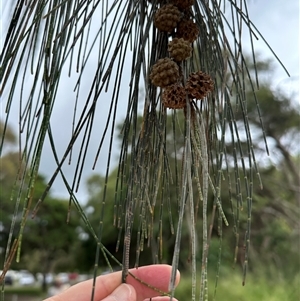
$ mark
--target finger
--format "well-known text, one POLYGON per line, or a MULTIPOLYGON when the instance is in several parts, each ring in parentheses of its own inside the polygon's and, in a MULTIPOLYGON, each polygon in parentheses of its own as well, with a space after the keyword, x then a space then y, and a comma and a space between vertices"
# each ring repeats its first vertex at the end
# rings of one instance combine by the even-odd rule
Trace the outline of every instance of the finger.
MULTIPOLYGON (((85 290, 84 285, 87 283, 81 283, 72 287, 66 291, 58 295, 45 300, 43 301, 82 301, 91 300, 91 287, 87 290, 85 290)), ((97 299, 100 297, 96 295, 94 299, 96 301, 136 301, 136 293, 134 288, 130 285, 122 283, 114 290, 109 292, 109 294, 103 299, 97 299)), ((89 280, 85 282, 90 282, 89 280)))
MULTIPOLYGON (((151 265, 149 266, 145 266, 130 270, 130 272, 143 281, 151 286, 156 288, 164 292, 168 292, 168 288, 172 269, 172 267, 168 265, 151 265)), ((160 295, 160 293, 156 291, 144 284, 135 279, 130 275, 127 276, 126 282, 134 287, 136 291, 137 295, 137 301, 141 301, 147 298, 155 297, 160 295)), ((177 286, 180 279, 180 274, 178 270, 177 272, 175 286, 177 286)))
POLYGON ((101 300, 102 301, 136 301, 136 294, 135 290, 131 285, 125 284, 124 283, 119 286, 108 296, 101 300))
MULTIPOLYGON (((161 297, 156 297, 144 299, 143 301, 170 301, 170 297, 168 296, 159 296, 161 297)), ((177 299, 173 297, 172 300, 173 301, 178 301, 177 299)))
MULTIPOLYGON (((67 290, 58 295, 43 301, 91 301, 91 296, 93 285, 93 279, 89 279, 91 280, 84 281, 75 285, 71 287, 67 290)), ((122 275, 120 271, 106 275, 97 277, 96 280, 94 299, 96 301, 100 301, 106 297, 118 287, 121 283, 121 279, 122 275)))
MULTIPOLYGON (((134 275, 150 285, 166 292, 168 291, 168 286, 171 273, 171 267, 168 265, 151 265, 129 270, 134 274, 134 275)), ((44 300, 45 301, 90 301, 92 289, 93 281, 92 279, 75 285, 57 296, 44 300)), ((116 272, 102 276, 97 277, 95 290, 94 301, 100 301, 106 297, 118 287, 121 283, 122 272, 116 272)), ((129 275, 127 278, 127 283, 132 285, 135 289, 137 293, 137 301, 142 301, 142 300, 160 295, 159 293, 139 282, 129 275)), ((178 284, 180 276, 178 271, 176 281, 176 285, 178 284)))

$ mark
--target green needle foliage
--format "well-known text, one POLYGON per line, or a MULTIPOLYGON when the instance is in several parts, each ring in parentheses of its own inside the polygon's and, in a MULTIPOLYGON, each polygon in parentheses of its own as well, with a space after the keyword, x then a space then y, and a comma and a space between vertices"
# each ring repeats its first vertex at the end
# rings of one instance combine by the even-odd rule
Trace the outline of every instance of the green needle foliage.
MULTIPOLYGON (((154 86, 148 78, 152 67, 158 59, 168 57, 168 42, 176 35, 176 31, 169 33, 159 31, 154 25, 154 16, 159 8, 170 1, 130 1, 53 0, 31 1, 17 0, 11 2, 12 14, 0 58, 1 94, 5 101, 6 118, 1 146, 2 151, 6 128, 16 107, 19 119, 13 121, 19 125, 20 171, 11 198, 16 204, 16 212, 23 211, 21 223, 12 222, 12 229, 19 226, 19 232, 14 245, 11 238, 8 243, 6 258, 7 265, 19 251, 28 216, 37 214, 49 190, 58 176, 62 177, 70 196, 70 207, 74 204, 97 243, 94 274, 101 255, 109 266, 112 258, 101 242, 105 230, 103 222, 105 215, 111 214, 115 225, 120 231, 120 244, 123 250, 122 268, 124 281, 132 264, 129 255, 132 249, 136 248, 136 257, 134 265, 138 267, 140 253, 147 246, 153 250, 153 262, 162 262, 162 231, 171 231, 176 238, 172 262, 173 272, 170 284, 171 295, 174 294, 175 275, 180 255, 182 226, 188 222, 191 238, 192 300, 196 298, 196 286, 200 288, 200 300, 207 300, 207 275, 208 255, 212 229, 217 219, 219 236, 222 240, 222 226, 232 226, 236 237, 236 244, 244 238, 244 283, 247 269, 251 227, 251 215, 254 175, 259 178, 247 113, 247 89, 252 91, 259 116, 259 105, 254 91, 259 87, 256 77, 251 75, 243 52, 242 32, 247 30, 251 43, 261 35, 249 18, 246 1, 195 1, 189 9, 180 14, 187 14, 199 28, 199 35, 193 44, 192 57, 178 64, 183 85, 192 72, 202 71, 210 75, 214 83, 214 90, 202 100, 187 100, 184 110, 165 109, 161 100, 162 89, 154 86), (104 102, 108 103, 106 122, 95 158, 95 166, 99 155, 108 141, 109 154, 107 159, 103 195, 99 202, 101 210, 97 232, 93 229, 75 196, 79 186, 91 143, 95 137, 94 126, 104 102), (117 176, 114 213, 105 211, 107 202, 114 201, 106 198, 106 187, 112 158, 113 138, 117 116, 117 109, 121 106, 126 110, 122 131, 123 138, 119 153, 119 168, 117 176), (72 133, 67 135, 63 122, 58 125, 68 144, 63 154, 59 156, 55 142, 53 116, 60 101, 58 92, 67 76, 77 78, 75 87, 64 88, 64 101, 69 101, 71 110, 65 113, 73 116, 72 133), (37 203, 31 203, 45 141, 49 141, 57 167, 45 190, 37 203), (233 218, 230 224, 224 213, 221 195, 221 183, 226 177, 226 166, 233 164, 236 171, 234 181, 227 184, 230 191, 233 218), (66 178, 63 169, 71 156, 76 167, 72 181, 66 178), (177 208, 171 208, 169 196, 172 189, 177 189, 177 208), (246 215, 246 233, 239 233, 241 214, 246 215), (167 115, 172 115, 172 136, 167 136, 167 115), (164 210, 170 211, 169 225, 162 225, 162 215, 164 210), (141 90, 144 94, 142 108, 143 118, 141 128, 139 121, 141 90), (233 152, 232 159, 227 156, 226 143, 230 139, 233 152), (195 225, 201 221, 203 231, 201 235, 195 232, 195 225), (235 114, 242 114, 243 127, 237 125, 235 114), (133 235, 138 235, 137 243, 134 247, 130 242, 133 235), (246 136, 246 152, 242 146, 241 135, 246 136), (128 87, 126 97, 122 93, 125 83, 128 87), (133 233, 133 226, 138 223, 137 233, 133 233), (198 272, 201 276, 199 286, 196 281, 198 272), (208 196, 211 192, 214 197, 210 203, 208 196), (173 148, 166 143, 172 139, 173 148)), ((258 125, 265 135, 260 116, 258 125)), ((254 49, 251 64, 255 64, 254 49)))

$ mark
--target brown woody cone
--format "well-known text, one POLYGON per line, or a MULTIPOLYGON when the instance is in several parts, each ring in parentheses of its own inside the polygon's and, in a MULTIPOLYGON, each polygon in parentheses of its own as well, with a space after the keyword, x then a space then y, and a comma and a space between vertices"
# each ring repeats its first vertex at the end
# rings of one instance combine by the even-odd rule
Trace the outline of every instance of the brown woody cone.
POLYGON ((174 61, 169 58, 162 58, 164 59, 159 59, 153 66, 150 74, 150 78, 152 82, 155 86, 164 87, 165 87, 174 83, 178 81, 179 77, 179 70, 178 66, 174 61))
POLYGON ((182 19, 178 24, 177 28, 176 37, 178 38, 182 38, 185 40, 189 41, 190 43, 194 42, 197 38, 199 34, 199 29, 196 23, 195 23, 190 19, 182 19))
POLYGON ((181 38, 180 39, 176 38, 174 38, 168 45, 168 51, 170 52, 170 56, 176 61, 182 61, 186 59, 191 56, 192 50, 192 48, 189 42, 181 38))
POLYGON ((194 4, 194 0, 171 0, 170 2, 174 5, 178 7, 180 10, 184 10, 190 7, 194 4))
POLYGON ((180 84, 178 82, 167 87, 163 92, 162 96, 162 100, 164 107, 172 109, 180 109, 185 107, 186 105, 186 91, 184 87, 180 84))
POLYGON ((190 74, 188 79, 186 83, 186 90, 190 98, 202 99, 206 97, 214 88, 214 83, 210 76, 202 71, 198 71, 191 74, 190 74))
POLYGON ((172 32, 176 27, 181 18, 181 13, 177 7, 171 4, 167 4, 158 9, 154 17, 154 23, 157 28, 162 31, 168 32, 172 32))

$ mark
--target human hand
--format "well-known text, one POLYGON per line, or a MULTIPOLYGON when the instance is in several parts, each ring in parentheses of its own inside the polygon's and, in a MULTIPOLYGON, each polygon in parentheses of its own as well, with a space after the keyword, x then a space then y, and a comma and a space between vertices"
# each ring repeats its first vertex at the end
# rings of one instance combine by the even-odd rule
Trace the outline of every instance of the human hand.
MULTIPOLYGON (((152 289, 141 283, 130 275, 127 275, 126 284, 121 282, 122 272, 115 272, 107 275, 97 277, 95 290, 94 301, 140 301, 155 297, 152 301, 165 301, 169 300, 169 297, 158 297, 160 294, 152 289)), ((144 282, 162 291, 167 292, 171 273, 171 266, 162 264, 160 265, 152 265, 140 267, 136 269, 131 269, 130 272, 135 276, 144 282)), ((56 296, 49 298, 43 301, 91 301, 91 293, 93 281, 92 279, 77 284, 56 296)), ((179 272, 177 272, 176 285, 179 283, 180 277, 179 272)))

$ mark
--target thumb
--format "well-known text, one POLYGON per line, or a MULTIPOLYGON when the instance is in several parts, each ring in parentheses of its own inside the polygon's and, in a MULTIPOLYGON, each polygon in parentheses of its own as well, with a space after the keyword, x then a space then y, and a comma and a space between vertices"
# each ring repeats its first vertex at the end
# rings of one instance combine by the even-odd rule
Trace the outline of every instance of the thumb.
POLYGON ((131 285, 123 283, 114 290, 110 295, 99 301, 136 301, 136 294, 135 289, 131 285))

